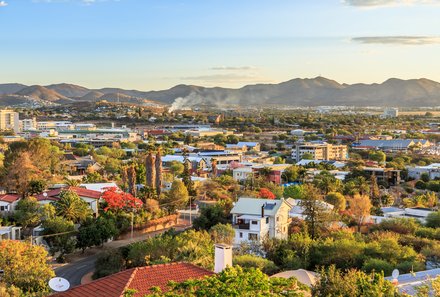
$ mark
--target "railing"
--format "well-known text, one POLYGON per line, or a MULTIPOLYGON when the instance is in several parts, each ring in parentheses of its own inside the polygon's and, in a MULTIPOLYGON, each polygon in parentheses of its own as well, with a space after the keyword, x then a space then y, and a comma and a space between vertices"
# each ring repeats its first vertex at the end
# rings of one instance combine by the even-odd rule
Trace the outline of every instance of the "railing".
POLYGON ((235 224, 232 226, 236 229, 250 230, 248 229, 250 229, 250 225, 248 222, 247 224, 245 223, 243 224, 235 224))

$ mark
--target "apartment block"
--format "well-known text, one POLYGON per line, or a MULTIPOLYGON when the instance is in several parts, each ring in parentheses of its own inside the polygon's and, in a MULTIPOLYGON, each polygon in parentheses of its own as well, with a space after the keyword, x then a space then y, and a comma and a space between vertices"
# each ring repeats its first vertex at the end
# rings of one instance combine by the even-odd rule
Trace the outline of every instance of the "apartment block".
POLYGON ((293 146, 292 151, 292 158, 298 162, 302 159, 305 154, 309 154, 312 156, 312 160, 346 160, 348 156, 348 150, 346 145, 335 145, 323 142, 325 143, 298 143, 293 146))

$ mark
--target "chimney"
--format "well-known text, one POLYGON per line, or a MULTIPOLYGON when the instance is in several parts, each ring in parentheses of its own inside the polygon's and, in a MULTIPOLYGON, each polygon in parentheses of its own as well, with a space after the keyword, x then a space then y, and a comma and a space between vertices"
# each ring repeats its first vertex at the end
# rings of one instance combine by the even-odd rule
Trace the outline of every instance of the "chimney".
POLYGON ((215 244, 215 264, 214 271, 215 273, 219 273, 225 269, 227 267, 232 267, 232 246, 223 244, 215 244))
POLYGON ((263 218, 265 214, 264 213, 264 209, 265 205, 262 205, 261 208, 261 217, 263 218))

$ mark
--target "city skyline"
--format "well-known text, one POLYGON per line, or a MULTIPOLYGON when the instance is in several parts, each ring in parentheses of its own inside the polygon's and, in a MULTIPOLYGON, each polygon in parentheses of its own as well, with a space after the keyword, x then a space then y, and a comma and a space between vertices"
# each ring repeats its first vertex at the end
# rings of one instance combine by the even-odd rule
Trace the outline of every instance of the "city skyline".
POLYGON ((2 65, 0 83, 14 82, 43 85, 64 82, 95 88, 111 86, 138 90, 165 89, 181 83, 207 86, 236 87, 257 83, 276 83, 294 78, 323 76, 344 83, 379 83, 391 77, 406 79, 424 77, 440 82, 440 60, 436 56, 440 42, 439 1, 384 0, 316 1, 309 3, 302 1, 219 1, 199 2, 191 1, 79 0, 0 0, 0 28, 7 28, 2 32, 0 61, 2 65))

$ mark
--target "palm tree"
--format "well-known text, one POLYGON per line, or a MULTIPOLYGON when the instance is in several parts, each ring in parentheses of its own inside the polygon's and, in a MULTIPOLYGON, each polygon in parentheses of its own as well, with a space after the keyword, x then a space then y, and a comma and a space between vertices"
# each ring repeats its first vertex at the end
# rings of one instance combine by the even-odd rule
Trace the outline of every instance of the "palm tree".
POLYGON ((59 199, 53 203, 55 208, 56 215, 64 218, 75 223, 83 222, 92 214, 88 204, 79 197, 78 194, 70 190, 63 190, 60 194, 59 199))

